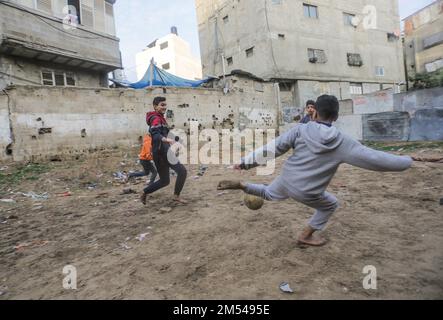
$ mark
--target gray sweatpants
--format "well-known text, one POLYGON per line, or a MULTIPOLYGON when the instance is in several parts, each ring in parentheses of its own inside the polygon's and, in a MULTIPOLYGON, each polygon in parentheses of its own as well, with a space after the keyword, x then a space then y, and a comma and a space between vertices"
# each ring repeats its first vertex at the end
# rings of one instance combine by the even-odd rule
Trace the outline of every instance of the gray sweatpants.
POLYGON ((333 195, 327 192, 325 192, 318 196, 306 196, 295 190, 290 190, 281 182, 281 177, 277 177, 269 186, 265 185, 249 184, 247 183, 245 193, 257 196, 269 201, 282 201, 291 198, 312 208, 317 209, 314 215, 308 224, 315 230, 323 230, 332 215, 337 209, 339 206, 337 198, 333 195))

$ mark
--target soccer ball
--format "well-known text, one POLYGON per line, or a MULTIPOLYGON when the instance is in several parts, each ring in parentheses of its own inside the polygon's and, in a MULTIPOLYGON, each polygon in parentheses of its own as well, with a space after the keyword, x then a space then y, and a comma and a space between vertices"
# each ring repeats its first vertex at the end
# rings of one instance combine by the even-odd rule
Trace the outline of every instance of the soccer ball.
POLYGON ((252 210, 258 210, 262 208, 264 204, 264 200, 261 198, 251 195, 246 194, 244 198, 244 202, 247 207, 252 210))

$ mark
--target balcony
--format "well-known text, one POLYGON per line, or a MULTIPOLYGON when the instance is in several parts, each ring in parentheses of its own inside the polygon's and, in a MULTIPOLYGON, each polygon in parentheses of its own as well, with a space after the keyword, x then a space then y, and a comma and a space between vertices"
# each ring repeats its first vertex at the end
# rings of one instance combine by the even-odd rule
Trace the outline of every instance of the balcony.
POLYGON ((111 35, 92 30, 82 26, 72 29, 63 24, 63 20, 32 9, 23 7, 15 4, 2 2, 0 8, 0 50, 1 54, 16 56, 91 70, 107 72, 122 68, 119 46, 119 39, 111 35))

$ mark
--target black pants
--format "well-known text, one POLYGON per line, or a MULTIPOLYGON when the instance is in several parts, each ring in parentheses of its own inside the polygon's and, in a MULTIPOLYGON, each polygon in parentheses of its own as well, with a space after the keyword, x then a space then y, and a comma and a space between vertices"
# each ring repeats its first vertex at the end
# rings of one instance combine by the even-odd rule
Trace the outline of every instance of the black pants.
POLYGON ((129 178, 138 177, 149 176, 147 175, 151 174, 151 176, 149 184, 150 184, 154 183, 157 176, 157 172, 152 162, 147 160, 140 160, 140 164, 141 164, 144 170, 144 172, 138 172, 132 173, 128 175, 129 178))
POLYGON ((160 179, 144 189, 145 194, 151 194, 169 185, 170 183, 170 168, 174 170, 177 174, 177 179, 176 181, 174 195, 179 196, 183 189, 187 176, 187 171, 185 167, 180 163, 173 165, 170 164, 167 159, 167 156, 154 156, 154 160, 160 179))

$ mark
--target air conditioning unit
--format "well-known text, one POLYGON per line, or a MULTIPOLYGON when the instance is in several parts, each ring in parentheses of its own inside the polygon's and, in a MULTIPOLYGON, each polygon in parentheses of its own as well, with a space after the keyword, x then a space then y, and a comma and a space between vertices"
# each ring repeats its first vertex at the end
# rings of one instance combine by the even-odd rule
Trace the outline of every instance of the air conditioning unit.
POLYGON ((312 63, 316 63, 318 60, 318 58, 316 57, 311 57, 313 58, 309 58, 309 61, 312 63))

